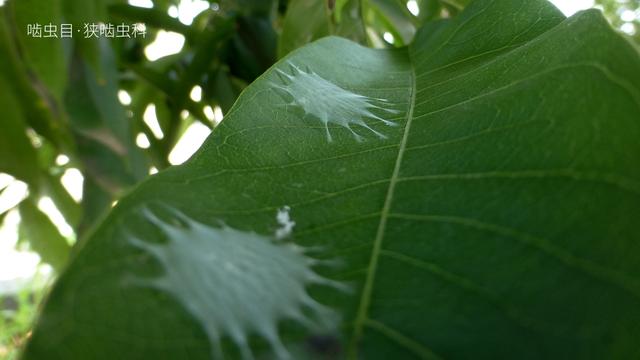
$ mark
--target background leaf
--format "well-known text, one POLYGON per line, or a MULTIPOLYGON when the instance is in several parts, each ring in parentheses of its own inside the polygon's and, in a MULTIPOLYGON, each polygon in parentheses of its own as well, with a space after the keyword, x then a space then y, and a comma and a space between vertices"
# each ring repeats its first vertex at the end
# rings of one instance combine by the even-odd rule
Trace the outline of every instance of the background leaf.
POLYGON ((19 39, 22 51, 29 67, 34 71, 38 78, 32 80, 41 92, 49 92, 55 100, 60 101, 66 85, 67 63, 63 48, 63 42, 58 38, 59 34, 55 37, 45 38, 44 26, 49 24, 57 26, 63 23, 61 11, 60 0, 54 0, 43 2, 35 0, 25 0, 8 2, 14 24, 14 36, 19 39), (28 34, 28 25, 40 24, 42 28, 42 38, 34 37, 28 34))
POLYGON ((294 0, 289 2, 278 45, 278 55, 280 59, 293 50, 314 40, 330 35, 338 35, 362 43, 366 43, 366 35, 359 1, 349 0, 336 1, 316 0, 294 0))
POLYGON ((409 12, 405 3, 401 1, 391 0, 368 0, 369 16, 373 18, 370 22, 375 26, 379 26, 382 33, 387 32, 393 35, 399 45, 406 45, 410 44, 415 34, 418 23, 418 19, 409 12))
POLYGON ((39 170, 37 164, 36 152, 27 136, 26 132, 25 123, 21 109, 8 82, 0 73, 0 108, 4 109, 2 128, 0 132, 0 171, 10 174, 28 183, 38 186, 39 176, 39 170))
POLYGON ((21 219, 21 231, 30 243, 31 248, 41 256, 43 262, 50 264, 55 270, 59 271, 67 262, 70 250, 69 242, 59 233, 56 227, 47 216, 39 210, 31 198, 21 201, 19 208, 21 219))

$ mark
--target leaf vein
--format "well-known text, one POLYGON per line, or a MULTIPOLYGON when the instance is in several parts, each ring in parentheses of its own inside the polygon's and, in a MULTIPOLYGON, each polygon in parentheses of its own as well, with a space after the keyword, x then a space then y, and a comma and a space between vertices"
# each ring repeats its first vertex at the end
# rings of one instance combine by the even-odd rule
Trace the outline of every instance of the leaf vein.
POLYGON ((640 182, 623 175, 611 173, 587 172, 570 169, 545 169, 541 170, 496 171, 491 172, 436 174, 398 178, 398 182, 445 180, 471 180, 494 179, 502 178, 505 179, 525 179, 530 180, 535 179, 566 178, 574 181, 593 182, 600 183, 613 186, 636 195, 640 195, 640 182))
POLYGON ((416 88, 416 72, 412 61, 411 64, 411 99, 406 122, 402 138, 388 188, 371 254, 368 271, 357 312, 354 328, 354 332, 349 351, 350 358, 354 359, 357 358, 357 346, 363 333, 363 325, 366 320, 371 299, 379 255, 381 249, 387 222, 390 211, 395 189, 395 186, 400 175, 400 169, 403 157, 408 141, 412 121, 414 120, 413 113, 415 108, 416 88))
POLYGON ((378 321, 371 319, 366 319, 365 325, 377 331, 391 340, 411 351, 423 359, 427 359, 434 360, 443 358, 436 354, 430 349, 421 344, 396 330, 378 321))
POLYGON ((569 267, 580 271, 603 282, 617 287, 629 293, 637 299, 640 299, 640 286, 636 280, 616 269, 609 268, 590 260, 579 257, 564 249, 553 244, 550 240, 512 228, 486 222, 471 218, 443 215, 433 215, 411 214, 395 213, 389 215, 389 217, 409 220, 433 222, 456 224, 496 234, 517 240, 524 244, 537 249, 547 255, 554 258, 569 267))

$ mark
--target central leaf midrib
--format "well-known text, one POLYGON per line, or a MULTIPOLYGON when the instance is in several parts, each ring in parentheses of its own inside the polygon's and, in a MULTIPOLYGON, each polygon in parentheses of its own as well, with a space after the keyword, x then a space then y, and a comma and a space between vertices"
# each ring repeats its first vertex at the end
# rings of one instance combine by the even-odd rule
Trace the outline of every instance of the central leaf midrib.
POLYGON ((349 357, 353 359, 357 358, 357 346, 362 336, 364 324, 367 319, 376 271, 388 218, 393 197, 407 143, 413 117, 417 88, 415 67, 411 57, 411 51, 407 49, 411 74, 411 96, 408 110, 406 123, 393 170, 389 183, 377 230, 367 271, 367 275, 355 319, 353 337, 350 343, 348 351, 349 357))

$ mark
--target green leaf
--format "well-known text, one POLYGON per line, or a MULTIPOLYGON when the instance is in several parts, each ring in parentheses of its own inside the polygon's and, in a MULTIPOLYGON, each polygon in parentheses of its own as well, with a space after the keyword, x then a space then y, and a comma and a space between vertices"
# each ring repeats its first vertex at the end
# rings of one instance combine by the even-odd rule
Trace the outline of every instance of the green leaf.
POLYGON ((470 0, 438 0, 444 8, 448 10, 450 14, 451 15, 455 15, 461 11, 469 4, 470 0))
POLYGON ((237 79, 233 79, 229 73, 227 68, 221 68, 209 74, 205 89, 205 96, 209 99, 214 99, 216 103, 220 106, 223 113, 229 111, 243 89, 247 85, 242 83, 237 79))
POLYGON ((35 149, 30 142, 26 133, 27 129, 19 103, 14 94, 13 88, 8 80, 0 73, 0 105, 0 109, 3 109, 2 122, 2 129, 0 132, 0 172, 8 173, 34 186, 38 186, 39 172, 35 149))
POLYGON ((388 31, 393 35, 397 44, 401 46, 410 43, 416 31, 416 25, 418 21, 409 11, 406 6, 406 2, 395 0, 370 0, 368 4, 372 11, 370 15, 380 22, 382 26, 382 31, 388 31))
POLYGON ((276 62, 276 49, 278 38, 273 28, 272 21, 264 17, 253 16, 237 18, 235 26, 236 32, 233 37, 229 42, 229 48, 223 52, 224 56, 222 60, 228 64, 233 75, 249 82, 254 80, 276 62))
POLYGON ((32 198, 28 198, 20 203, 19 208, 21 220, 21 230, 27 238, 32 249, 39 254, 43 262, 50 264, 55 270, 60 271, 67 262, 69 255, 70 247, 66 239, 61 235, 56 227, 47 216, 38 209, 32 198))
POLYGON ((75 201, 61 183, 61 176, 49 175, 46 179, 45 192, 53 201, 68 223, 74 227, 79 224, 82 214, 82 207, 77 203, 75 201))
POLYGON ((99 221, 103 219, 108 211, 112 206, 114 199, 112 195, 107 192, 90 177, 86 177, 83 182, 82 214, 79 225, 76 230, 77 238, 80 242, 86 240, 85 236, 90 230, 94 228, 99 221))
POLYGON ((640 233, 638 218, 640 211, 640 57, 631 44, 614 32, 597 11, 583 12, 567 20, 546 1, 478 0, 452 20, 426 26, 407 49, 371 50, 339 38, 328 38, 295 51, 247 88, 202 148, 188 163, 153 176, 121 201, 87 239, 53 289, 24 355, 24 359, 129 358, 206 359, 222 352, 226 358, 283 358, 286 350, 295 358, 406 359, 417 358, 528 359, 637 358, 640 314, 640 233))
MULTIPOLYGON (((2 227, 4 222, 4 220, 8 214, 12 209, 13 208, 5 208, 1 210, 0 211, 0 227, 2 227)), ((7 188, 9 186, 6 186, 0 189, 0 198, 4 192, 7 188)))
POLYGON ((202 35, 194 49, 193 58, 185 70, 185 72, 176 86, 175 92, 176 100, 179 105, 183 105, 188 100, 191 89, 202 81, 203 77, 216 59, 216 53, 224 42, 232 35, 233 24, 230 20, 222 18, 214 18, 211 22, 210 27, 202 35))
POLYGON ((222 0, 218 1, 221 13, 238 13, 244 16, 273 17, 276 11, 278 1, 272 0, 222 0))
POLYGON ((290 52, 312 41, 328 35, 339 35, 363 43, 365 42, 365 32, 360 7, 360 2, 355 0, 344 0, 335 2, 323 0, 293 0, 289 2, 286 15, 284 19, 282 31, 278 44, 278 55, 280 59, 290 52))
POLYGON ((415 0, 418 5, 419 12, 417 17, 421 23, 425 23, 426 21, 433 20, 440 18, 442 9, 442 5, 441 1, 437 0, 415 0))
POLYGON ((116 194, 147 175, 148 167, 141 151, 134 143, 133 127, 117 97, 118 86, 115 59, 107 42, 101 42, 101 75, 97 74, 87 63, 78 56, 74 56, 72 64, 74 68, 70 81, 70 86, 65 95, 65 104, 69 117, 71 127, 75 131, 78 150, 78 155, 84 164, 88 173, 96 178, 105 189, 116 194))
POLYGON ((85 1, 81 0, 57 0, 61 3, 61 7, 65 23, 72 24, 74 33, 73 42, 82 54, 84 58, 93 68, 96 72, 101 73, 99 41, 95 38, 84 36, 85 26, 89 24, 108 23, 108 20, 104 0, 85 1))
POLYGON ((350 39, 361 44, 366 44, 366 33, 364 20, 362 14, 362 0, 337 0, 333 12, 332 21, 334 25, 332 34, 350 39))
POLYGON ((283 24, 283 28, 278 45, 278 53, 279 57, 283 57, 293 50, 312 41, 331 34, 331 30, 329 20, 329 10, 327 6, 327 2, 323 0, 294 0, 289 3, 283 24))
POLYGON ((66 60, 58 27, 63 23, 62 18, 60 0, 41 1, 33 0, 12 0, 7 4, 12 11, 13 21, 15 22, 14 35, 19 41, 22 46, 22 52, 27 64, 36 74, 38 78, 32 78, 33 86, 42 91, 49 92, 57 102, 59 102, 66 86, 66 60), (42 37, 34 37, 28 33, 28 25, 40 25, 42 29, 42 37), (48 25, 56 25, 56 37, 48 37, 43 28, 48 25))
POLYGON ((4 220, 10 211, 12 209, 10 209, 2 212, 0 212, 0 226, 3 226, 4 222, 4 220))
POLYGON ((64 149, 68 150, 72 147, 68 133, 56 123, 56 117, 60 115, 58 106, 40 80, 34 76, 34 70, 19 49, 20 42, 16 39, 14 22, 10 6, 0 7, 0 53, 0 76, 4 76, 6 82, 11 84, 11 92, 22 108, 21 111, 24 115, 25 122, 42 136, 64 149))

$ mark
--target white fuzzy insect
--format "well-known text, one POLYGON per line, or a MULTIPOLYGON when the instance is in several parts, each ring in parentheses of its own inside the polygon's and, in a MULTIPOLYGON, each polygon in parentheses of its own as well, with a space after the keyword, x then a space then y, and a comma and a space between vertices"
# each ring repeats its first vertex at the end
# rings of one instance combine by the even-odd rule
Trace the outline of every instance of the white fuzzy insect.
POLYGON ((364 119, 372 119, 389 126, 398 125, 375 114, 371 111, 375 109, 391 113, 398 113, 398 110, 388 109, 375 103, 389 105, 387 99, 372 98, 349 91, 327 80, 310 70, 305 71, 290 62, 292 74, 287 73, 279 69, 275 69, 282 77, 284 84, 272 83, 272 86, 285 92, 294 99, 286 105, 300 107, 305 113, 319 120, 324 124, 328 141, 332 142, 332 137, 328 127, 329 123, 339 125, 349 130, 357 141, 362 141, 363 137, 355 132, 351 126, 356 125, 362 126, 375 134, 383 140, 386 136, 370 127, 364 119))
MULTIPOLYGON (((350 288, 343 283, 325 278, 314 271, 313 267, 323 265, 332 266, 336 261, 315 259, 305 255, 308 249, 255 233, 237 230, 224 225, 215 227, 198 222, 172 208, 167 208, 179 224, 164 220, 145 207, 141 214, 165 236, 167 241, 149 241, 125 232, 130 244, 154 257, 163 269, 163 274, 157 277, 130 277, 125 279, 128 284, 141 287, 148 287, 171 294, 201 324, 209 339, 213 359, 224 359, 220 342, 226 337, 236 344, 243 360, 254 359, 248 338, 256 335, 263 338, 271 346, 275 359, 291 359, 289 352, 282 343, 278 330, 279 323, 285 320, 296 322, 312 331, 335 331, 340 318, 338 313, 314 300, 308 293, 308 287, 314 285, 329 287, 349 293, 350 288)), ((294 223, 290 220, 284 207, 278 215, 278 220, 285 228, 292 228, 294 223)))

